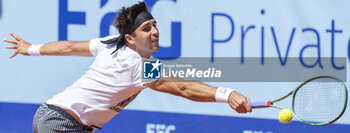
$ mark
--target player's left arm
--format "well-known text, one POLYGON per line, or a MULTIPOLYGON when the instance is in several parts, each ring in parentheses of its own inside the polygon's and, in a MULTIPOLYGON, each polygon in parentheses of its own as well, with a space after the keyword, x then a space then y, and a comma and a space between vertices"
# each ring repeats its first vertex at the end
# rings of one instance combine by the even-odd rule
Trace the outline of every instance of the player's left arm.
MULTIPOLYGON (((180 78, 162 78, 158 80, 153 82, 143 84, 146 86, 154 90, 162 92, 169 93, 174 95, 183 97, 194 101, 205 102, 216 102, 215 96, 218 88, 211 86, 201 82, 191 81, 186 81, 180 78)), ((249 105, 250 100, 246 97, 239 93, 235 91, 233 91, 229 96, 228 103, 231 107, 239 113, 244 113, 251 112, 251 109, 249 105)))

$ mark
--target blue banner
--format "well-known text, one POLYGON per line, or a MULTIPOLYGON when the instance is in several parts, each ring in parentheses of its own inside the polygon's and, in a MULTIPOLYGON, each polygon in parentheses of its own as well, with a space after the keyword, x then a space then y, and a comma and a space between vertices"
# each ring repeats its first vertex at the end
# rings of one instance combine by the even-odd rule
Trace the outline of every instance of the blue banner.
MULTIPOLYGON (((116 132, 121 133, 215 133, 281 133, 308 133, 312 132, 323 133, 338 133, 346 131, 350 131, 350 126, 341 124, 333 124, 321 127, 315 127, 307 125, 297 121, 293 121, 288 124, 283 124, 276 120, 269 119, 249 118, 222 116, 202 115, 178 113, 172 113, 148 111, 124 110, 108 123, 102 126, 102 130, 97 130, 96 133, 112 133, 116 132)), ((41 105, 35 104, 2 103, 0 103, 0 109, 1 113, 0 116, 4 122, 0 126, 0 133, 28 133, 32 131, 31 122, 36 110, 41 105)))

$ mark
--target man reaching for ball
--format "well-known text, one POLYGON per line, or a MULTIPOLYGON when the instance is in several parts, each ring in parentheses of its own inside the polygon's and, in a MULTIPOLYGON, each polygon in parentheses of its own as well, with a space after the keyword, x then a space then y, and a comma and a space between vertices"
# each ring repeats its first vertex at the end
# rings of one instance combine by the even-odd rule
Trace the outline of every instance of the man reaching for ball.
POLYGON ((153 52, 159 51, 158 41, 159 39, 159 33, 155 23, 157 23, 152 16, 147 10, 145 3, 141 2, 128 8, 122 8, 114 22, 121 36, 109 36, 105 38, 99 38, 88 41, 77 42, 61 41, 50 43, 43 45, 33 45, 23 40, 14 34, 10 33, 16 40, 5 39, 4 41, 14 44, 5 48, 17 50, 10 58, 14 57, 19 53, 25 55, 37 56, 42 55, 55 55, 66 56, 70 55, 85 56, 94 56, 95 60, 88 71, 76 82, 57 95, 47 101, 38 109, 34 117, 33 124, 33 131, 36 133, 55 133, 68 132, 81 133, 92 132, 100 127, 112 119, 116 115, 138 95, 140 91, 146 88, 150 88, 157 91, 168 93, 186 98, 194 101, 207 102, 221 102, 228 103, 236 112, 241 113, 252 112, 249 104, 250 100, 246 97, 228 88, 220 87, 215 87, 199 82, 187 82, 178 78, 164 78, 153 82, 147 83, 142 83, 142 58, 150 58, 153 52))

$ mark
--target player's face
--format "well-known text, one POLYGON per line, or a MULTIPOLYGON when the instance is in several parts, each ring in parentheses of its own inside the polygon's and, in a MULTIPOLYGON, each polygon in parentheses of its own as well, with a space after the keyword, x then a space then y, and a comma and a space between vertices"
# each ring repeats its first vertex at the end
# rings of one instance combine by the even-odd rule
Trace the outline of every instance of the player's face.
POLYGON ((143 52, 151 52, 151 53, 155 52, 159 50, 159 32, 156 26, 156 21, 153 19, 146 21, 139 26, 134 32, 136 35, 134 38, 135 44, 137 49, 142 51, 143 52))

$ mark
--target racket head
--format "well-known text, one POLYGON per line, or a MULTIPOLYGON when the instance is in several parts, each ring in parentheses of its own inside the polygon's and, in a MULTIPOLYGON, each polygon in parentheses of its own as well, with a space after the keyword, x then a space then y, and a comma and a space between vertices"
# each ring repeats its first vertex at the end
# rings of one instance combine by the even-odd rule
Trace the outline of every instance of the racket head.
POLYGON ((334 122, 340 118, 344 113, 346 109, 347 104, 347 100, 348 94, 347 89, 343 81, 335 77, 329 76, 320 76, 308 80, 303 83, 297 88, 293 91, 292 109, 294 113, 295 118, 306 124, 314 126, 322 126, 330 124, 334 122))

